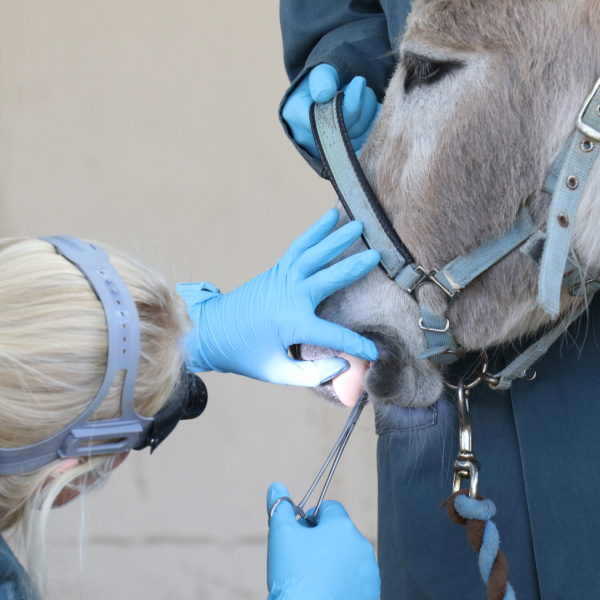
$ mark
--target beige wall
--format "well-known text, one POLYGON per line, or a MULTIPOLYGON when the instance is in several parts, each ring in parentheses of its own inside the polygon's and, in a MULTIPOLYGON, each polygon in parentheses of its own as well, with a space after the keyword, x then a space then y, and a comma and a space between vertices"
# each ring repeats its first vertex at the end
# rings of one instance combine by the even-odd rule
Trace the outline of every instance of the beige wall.
MULTIPOLYGON (((287 83, 282 63, 276 2, 209 2, 181 0, 0 0, 0 235, 68 233, 109 242, 147 258, 172 280, 210 280, 226 291, 272 265, 290 242, 332 205, 332 190, 311 172, 284 137, 277 120, 277 105, 287 83)), ((272 479, 284 481, 298 500, 314 476, 346 418, 346 411, 323 406, 309 391, 272 386, 229 375, 208 374, 209 408, 201 420, 185 424, 154 456, 138 452, 114 473, 106 488, 89 496, 85 504, 86 541, 81 578, 78 541, 81 511, 78 503, 51 515, 52 579, 60 599, 253 599, 266 597, 266 490, 272 479)), ((375 438, 371 410, 361 420, 335 480, 332 496, 342 500, 362 531, 373 540, 376 530, 375 438)))

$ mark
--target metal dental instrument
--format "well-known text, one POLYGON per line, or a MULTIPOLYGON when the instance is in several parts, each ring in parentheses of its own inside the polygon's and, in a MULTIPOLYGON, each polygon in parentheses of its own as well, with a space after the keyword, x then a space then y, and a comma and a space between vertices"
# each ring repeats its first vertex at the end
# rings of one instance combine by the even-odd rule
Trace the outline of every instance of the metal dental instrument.
POLYGON ((286 501, 290 503, 294 509, 295 514, 306 520, 311 527, 316 525, 319 510, 341 456, 361 414, 363 409, 367 402, 368 398, 367 394, 363 391, 356 404, 352 410, 342 431, 314 481, 301 501, 296 505, 290 497, 282 497, 277 499, 272 506, 269 512, 269 520, 270 520, 276 508, 282 501, 286 501), (304 512, 304 508, 307 502, 332 461, 333 463, 325 481, 324 485, 312 514, 308 515, 304 512))

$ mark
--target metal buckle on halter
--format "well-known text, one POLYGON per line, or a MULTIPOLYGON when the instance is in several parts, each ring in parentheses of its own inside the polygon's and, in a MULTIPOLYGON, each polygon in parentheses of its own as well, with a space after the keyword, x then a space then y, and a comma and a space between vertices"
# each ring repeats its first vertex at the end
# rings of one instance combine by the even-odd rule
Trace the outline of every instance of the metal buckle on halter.
POLYGON ((418 322, 420 329, 427 332, 440 333, 445 333, 449 331, 450 327, 450 322, 446 317, 445 322, 445 328, 441 329, 430 327, 425 326, 423 318, 421 317, 418 322))
POLYGON ((576 127, 585 135, 595 141, 600 142, 600 131, 597 130, 583 122, 583 117, 590 106, 594 97, 600 88, 600 78, 594 86, 590 93, 586 98, 576 118, 576 127))
POLYGON ((434 277, 437 275, 438 271, 434 269, 427 272, 422 266, 418 266, 414 269, 420 276, 406 291, 414 297, 419 287, 425 283, 433 283, 437 286, 452 300, 457 296, 460 290, 454 291, 449 290, 439 281, 434 277))

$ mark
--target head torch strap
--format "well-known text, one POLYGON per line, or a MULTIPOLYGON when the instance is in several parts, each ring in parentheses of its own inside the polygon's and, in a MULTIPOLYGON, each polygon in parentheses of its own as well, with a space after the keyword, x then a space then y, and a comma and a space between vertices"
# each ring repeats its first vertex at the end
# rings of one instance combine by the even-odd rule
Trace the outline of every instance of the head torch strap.
POLYGON ((107 362, 104 378, 98 391, 84 412, 72 423, 49 438, 28 446, 17 448, 0 448, 0 474, 18 474, 36 469, 58 458, 76 457, 119 452, 131 448, 150 426, 152 419, 145 418, 136 413, 133 402, 134 385, 136 380, 140 348, 140 330, 137 309, 127 287, 111 263, 107 253, 101 248, 70 236, 40 238, 54 246, 59 253, 72 263, 82 272, 102 304, 106 319, 108 338, 107 362), (108 393, 116 377, 122 371, 124 375, 121 397, 121 416, 116 419, 100 421, 89 421, 108 393))

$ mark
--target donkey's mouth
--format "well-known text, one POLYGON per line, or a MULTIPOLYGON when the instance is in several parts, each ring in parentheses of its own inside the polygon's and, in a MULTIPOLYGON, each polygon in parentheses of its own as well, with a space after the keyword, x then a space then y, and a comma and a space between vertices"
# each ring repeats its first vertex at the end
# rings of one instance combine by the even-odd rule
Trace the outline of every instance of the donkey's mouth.
POLYGON ((333 380, 324 383, 316 389, 320 396, 329 402, 351 406, 356 403, 362 390, 366 390, 372 403, 381 405, 396 404, 411 406, 430 404, 436 400, 441 390, 441 376, 433 371, 438 377, 432 377, 432 370, 423 363, 413 359, 401 339, 386 332, 362 331, 361 335, 372 340, 377 346, 379 353, 378 359, 372 366, 358 358, 350 357, 330 348, 304 344, 292 346, 290 352, 293 358, 304 360, 316 360, 340 356, 351 362, 351 368, 333 380))
POLYGON ((325 400, 337 405, 343 405, 353 409, 359 399, 365 387, 365 373, 369 367, 366 361, 345 355, 339 356, 351 363, 350 367, 345 371, 339 375, 315 388, 318 394, 325 400), (364 364, 357 366, 356 362, 364 364))
MULTIPOLYGON (((297 360, 307 360, 312 361, 339 356, 341 353, 332 349, 314 345, 304 344, 296 344, 289 347, 289 352, 291 357, 297 360)), ((327 401, 336 404, 342 404, 337 395, 333 386, 332 380, 328 380, 315 389, 320 396, 327 401)))
MULTIPOLYGON (((392 343, 391 338, 382 334, 373 332, 363 332, 360 334, 376 343, 379 353, 379 357, 377 363, 371 363, 359 358, 328 348, 305 344, 292 346, 289 351, 293 358, 313 361, 336 356, 345 359, 350 365, 348 369, 334 378, 317 387, 317 391, 323 398, 334 403, 340 403, 351 408, 356 403, 362 392, 366 388, 371 369, 378 371, 384 371, 375 378, 378 382, 393 360, 392 354, 398 357, 398 352, 391 351, 392 343)), ((381 384, 377 387, 381 388, 381 384)))

